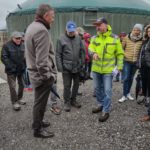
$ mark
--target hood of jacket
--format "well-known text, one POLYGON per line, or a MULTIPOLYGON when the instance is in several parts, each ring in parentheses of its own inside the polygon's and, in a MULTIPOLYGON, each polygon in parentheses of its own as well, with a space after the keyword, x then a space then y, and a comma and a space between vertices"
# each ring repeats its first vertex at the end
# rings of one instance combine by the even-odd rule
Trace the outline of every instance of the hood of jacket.
POLYGON ((146 26, 144 30, 143 36, 143 40, 146 41, 149 39, 147 32, 148 28, 150 28, 150 24, 146 26))

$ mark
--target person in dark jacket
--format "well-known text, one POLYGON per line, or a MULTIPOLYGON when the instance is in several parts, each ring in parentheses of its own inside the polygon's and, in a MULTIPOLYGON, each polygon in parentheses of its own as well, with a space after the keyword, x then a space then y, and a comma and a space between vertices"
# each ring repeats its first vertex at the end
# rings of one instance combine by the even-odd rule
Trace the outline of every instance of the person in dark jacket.
POLYGON ((7 75, 7 78, 10 91, 10 95, 11 101, 13 105, 13 109, 16 110, 20 110, 20 104, 26 104, 26 102, 22 99, 23 95, 23 87, 24 89, 23 80, 23 73, 25 70, 25 62, 24 51, 24 47, 22 43, 21 42, 22 38, 22 34, 20 32, 16 31, 14 31, 11 36, 11 40, 4 44, 2 49, 1 58, 2 61, 5 66, 5 71, 7 75), (18 93, 16 90, 16 78, 18 81, 18 93))
MULTIPOLYGON (((138 68, 139 66, 140 70, 142 81, 142 90, 144 97, 147 100, 145 101, 150 101, 150 25, 149 25, 147 26, 146 26, 145 30, 144 39, 141 50, 139 59, 139 63, 138 68)), ((147 115, 142 118, 141 121, 150 121, 150 104, 149 102, 148 111, 147 115)))
POLYGON ((62 72, 63 81, 64 89, 64 95, 63 93, 64 99, 64 110, 66 111, 70 111, 71 107, 71 105, 77 108, 79 108, 82 106, 76 101, 76 97, 79 85, 79 73, 85 59, 84 56, 84 47, 82 43, 81 38, 77 35, 76 34, 76 26, 75 22, 71 21, 68 21, 66 25, 66 33, 60 36, 57 42, 56 51, 56 58, 57 68, 59 72, 62 72), (72 86, 72 91, 71 90, 71 84, 72 86), (73 85, 72 85, 72 81, 73 81, 73 85))

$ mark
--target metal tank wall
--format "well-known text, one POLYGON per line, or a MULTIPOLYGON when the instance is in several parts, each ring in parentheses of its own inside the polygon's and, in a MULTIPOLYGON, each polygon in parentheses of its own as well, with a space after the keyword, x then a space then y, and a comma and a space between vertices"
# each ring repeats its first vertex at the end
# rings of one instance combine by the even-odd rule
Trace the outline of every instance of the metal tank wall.
MULTIPOLYGON (((97 13, 97 17, 95 18, 104 17, 108 20, 109 23, 112 27, 113 33, 117 34, 123 31, 127 33, 130 32, 130 31, 135 23, 140 23, 144 24, 146 23, 150 23, 150 16, 142 15, 128 14, 116 13, 98 12, 97 13)), ((63 33, 65 30, 65 25, 68 20, 73 20, 76 22, 77 26, 80 26, 84 28, 85 30, 93 35, 96 34, 95 27, 91 25, 85 25, 83 22, 85 18, 84 17, 85 12, 81 11, 83 12, 56 12, 55 21, 53 24, 50 33, 51 31, 52 38, 54 42, 54 46, 56 43, 56 41, 59 35, 63 33)), ((29 13, 27 14, 11 14, 11 15, 7 17, 7 22, 8 32, 10 33, 16 30, 23 32, 27 27, 34 19, 34 13, 31 14, 29 13)), ((93 21, 95 19, 94 17, 93 21)))

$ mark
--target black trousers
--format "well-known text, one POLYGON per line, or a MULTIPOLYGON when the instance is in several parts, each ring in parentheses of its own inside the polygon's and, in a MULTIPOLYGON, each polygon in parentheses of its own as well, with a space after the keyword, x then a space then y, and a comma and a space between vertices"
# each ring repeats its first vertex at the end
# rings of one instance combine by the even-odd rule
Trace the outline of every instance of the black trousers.
POLYGON ((23 95, 23 91, 24 87, 23 82, 23 75, 22 74, 20 75, 12 74, 14 75, 7 75, 7 79, 9 87, 10 92, 10 96, 12 104, 16 103, 17 101, 22 99, 23 95), (16 79, 18 83, 18 92, 16 89, 16 79))
POLYGON ((41 129, 41 124, 43 120, 44 116, 44 115, 46 108, 47 103, 50 92, 50 88, 51 86, 48 82, 44 82, 43 84, 37 87, 32 86, 34 87, 34 96, 35 100, 34 98, 33 114, 33 123, 32 125, 33 129, 37 130, 40 129, 41 129))
POLYGON ((64 91, 63 95, 64 99, 64 103, 70 103, 71 101, 75 101, 76 99, 77 94, 79 86, 79 73, 63 73, 62 75, 63 79, 64 91))
POLYGON ((146 96, 149 97, 150 97, 150 67, 144 66, 143 65, 141 69, 140 69, 142 81, 142 86, 143 94, 146 98, 146 96))

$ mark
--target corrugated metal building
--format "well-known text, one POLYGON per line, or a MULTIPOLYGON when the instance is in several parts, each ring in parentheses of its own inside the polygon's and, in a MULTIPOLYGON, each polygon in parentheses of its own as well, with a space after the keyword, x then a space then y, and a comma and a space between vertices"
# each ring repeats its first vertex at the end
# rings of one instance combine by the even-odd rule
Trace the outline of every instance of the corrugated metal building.
POLYGON ((7 33, 6 29, 1 29, 0 32, 0 51, 2 47, 5 42, 7 42, 8 38, 7 40, 7 33))
POLYGON ((53 24, 51 32, 52 32, 52 37, 54 41, 55 42, 57 38, 65 29, 65 25, 68 20, 73 20, 78 24, 76 25, 81 26, 86 30, 92 34, 95 34, 95 28, 92 24, 92 23, 95 19, 103 16, 107 18, 108 21, 112 27, 114 33, 118 33, 122 31, 129 32, 132 27, 135 23, 140 23, 144 24, 150 22, 150 3, 147 2, 147 0, 27 0, 27 1, 23 3, 20 7, 13 12, 8 15, 6 20, 7 22, 8 31, 9 33, 15 30, 22 31, 24 31, 29 24, 34 20, 34 16, 36 8, 42 3, 45 3, 49 4, 54 7, 56 11, 56 15, 54 24, 53 24))

